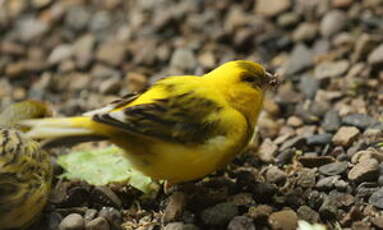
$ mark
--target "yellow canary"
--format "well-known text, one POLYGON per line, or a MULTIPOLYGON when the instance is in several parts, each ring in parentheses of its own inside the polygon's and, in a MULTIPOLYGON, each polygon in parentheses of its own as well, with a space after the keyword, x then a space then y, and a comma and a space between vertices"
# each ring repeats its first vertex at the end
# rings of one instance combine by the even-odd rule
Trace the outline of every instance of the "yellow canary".
POLYGON ((45 151, 41 150, 38 143, 28 138, 22 133, 18 131, 9 129, 0 129, 0 230, 26 228, 35 221, 40 214, 46 203, 51 186, 52 172, 52 167, 50 161, 49 156, 45 151))
POLYGON ((153 178, 166 180, 171 183, 176 183, 201 178, 230 162, 236 155, 242 151, 252 137, 259 113, 262 107, 265 90, 277 83, 276 77, 266 72, 263 66, 254 62, 240 60, 226 63, 202 76, 173 76, 158 81, 146 91, 140 94, 130 95, 119 100, 104 108, 77 117, 40 119, 23 121, 22 124, 31 127, 28 136, 35 138, 48 139, 48 143, 57 144, 64 142, 75 142, 102 138, 107 139, 125 150, 125 155, 132 163, 136 169, 153 178))
POLYGON ((48 199, 51 183, 53 173, 50 158, 47 152, 43 151, 38 143, 28 138, 22 133, 12 128, 20 128, 16 123, 21 119, 27 119, 44 117, 50 115, 51 111, 46 104, 33 100, 27 100, 8 106, 0 115, 0 230, 26 228, 37 220, 48 199))

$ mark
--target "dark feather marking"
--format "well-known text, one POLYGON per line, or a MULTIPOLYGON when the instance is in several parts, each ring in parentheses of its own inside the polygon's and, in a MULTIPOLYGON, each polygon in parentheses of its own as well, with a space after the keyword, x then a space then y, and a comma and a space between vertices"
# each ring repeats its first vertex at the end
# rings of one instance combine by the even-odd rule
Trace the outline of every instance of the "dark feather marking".
POLYGON ((168 98, 159 99, 152 103, 138 105, 126 108, 123 112, 126 116, 124 121, 118 120, 112 117, 108 114, 99 114, 92 117, 95 121, 114 126, 131 133, 152 137, 172 142, 187 144, 199 144, 203 143, 211 137, 217 135, 224 135, 224 132, 216 128, 219 121, 209 121, 203 120, 211 113, 217 112, 223 108, 214 102, 205 98, 194 96, 192 92, 188 92, 168 98))

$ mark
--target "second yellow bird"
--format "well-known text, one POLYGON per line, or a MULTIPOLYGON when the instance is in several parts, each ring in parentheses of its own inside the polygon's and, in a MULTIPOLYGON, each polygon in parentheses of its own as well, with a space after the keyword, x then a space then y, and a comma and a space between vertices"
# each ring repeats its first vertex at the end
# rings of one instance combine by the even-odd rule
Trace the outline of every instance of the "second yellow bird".
POLYGON ((253 62, 240 60, 226 63, 202 76, 174 76, 160 80, 145 92, 125 97, 104 108, 77 117, 28 120, 21 123, 32 128, 28 135, 34 138, 48 139, 49 144, 71 143, 99 139, 107 139, 125 150, 126 156, 136 168, 154 179, 162 179, 172 183, 176 183, 200 178, 224 166, 245 148, 253 134, 257 119, 262 106, 265 90, 278 83, 276 77, 266 72, 261 65, 253 62))

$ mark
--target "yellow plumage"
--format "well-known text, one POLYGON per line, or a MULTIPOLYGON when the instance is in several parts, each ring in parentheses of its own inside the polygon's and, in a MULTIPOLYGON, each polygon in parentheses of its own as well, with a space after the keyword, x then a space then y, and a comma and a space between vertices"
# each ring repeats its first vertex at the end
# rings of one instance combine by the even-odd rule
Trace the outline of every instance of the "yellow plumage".
POLYGON ((256 63, 248 61, 231 61, 202 76, 176 76, 163 79, 157 82, 150 88, 141 94, 131 95, 115 102, 104 108, 77 117, 28 120, 21 123, 32 128, 28 134, 30 137, 48 139, 48 145, 89 140, 96 138, 103 138, 108 139, 126 151, 126 156, 138 170, 155 179, 164 179, 172 183, 176 183, 200 178, 225 165, 247 145, 254 131, 257 119, 262 106, 265 90, 276 83, 276 78, 266 72, 262 66, 256 63))
POLYGON ((38 143, 25 137, 21 132, 9 129, 0 129, 0 230, 7 229, 26 228, 35 221, 40 214, 46 203, 51 186, 52 172, 52 168, 48 155, 45 151, 41 150, 38 143))

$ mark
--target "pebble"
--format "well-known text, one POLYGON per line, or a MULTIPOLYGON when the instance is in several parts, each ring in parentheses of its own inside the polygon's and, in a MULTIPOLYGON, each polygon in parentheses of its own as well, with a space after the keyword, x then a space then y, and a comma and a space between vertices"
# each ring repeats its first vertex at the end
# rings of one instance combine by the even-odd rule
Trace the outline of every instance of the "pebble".
POLYGON ((298 14, 294 12, 288 12, 283 14, 282 14, 278 17, 277 22, 278 25, 282 27, 291 27, 299 23, 300 18, 298 14))
POLYGON ((165 223, 171 222, 176 220, 181 217, 182 214, 184 210, 186 203, 186 197, 184 193, 180 192, 174 192, 169 198, 168 203, 165 209, 164 213, 162 217, 162 222, 165 223))
POLYGON ((232 204, 232 203, 227 202, 225 203, 220 203, 212 207, 206 209, 202 211, 201 216, 202 222, 208 225, 224 225, 228 223, 233 217, 238 215, 238 207, 232 204))
POLYGON ((275 16, 285 11, 291 7, 291 1, 289 0, 258 0, 256 3, 255 10, 256 14, 264 15, 270 17, 275 16))
POLYGON ((383 62, 383 44, 381 44, 372 51, 368 56, 368 63, 372 64, 373 65, 382 64, 383 62))
POLYGON ((299 86, 298 86, 301 92, 305 95, 307 99, 314 99, 317 91, 320 87, 320 81, 312 76, 313 75, 305 75, 301 77, 300 81, 299 86))
POLYGON ((337 111, 333 110, 329 110, 325 115, 322 124, 322 126, 326 131, 331 132, 337 131, 338 129, 341 125, 341 119, 337 111))
POLYGON ((90 31, 97 32, 102 31, 107 29, 111 26, 112 22, 111 16, 109 12, 107 11, 98 11, 97 13, 93 14, 89 22, 88 26, 90 31))
POLYGON ((98 87, 99 87, 98 90, 100 93, 105 95, 108 94, 117 94, 117 93, 121 88, 121 80, 117 77, 112 77, 114 78, 110 78, 101 82, 98 87))
POLYGON ((344 162, 335 162, 328 164, 322 166, 318 169, 320 173, 324 175, 331 176, 341 174, 346 171, 347 167, 348 167, 348 163, 343 161, 344 162))
POLYGON ((298 73, 304 70, 313 65, 313 55, 310 49, 306 46, 302 44, 297 44, 293 49, 289 59, 284 68, 286 75, 293 75, 298 73))
POLYGON ((287 121, 287 125, 294 127, 299 127, 303 125, 303 121, 298 117, 296 116, 293 116, 289 117, 287 121))
POLYGON ((314 70, 314 74, 315 78, 319 79, 332 78, 341 76, 346 73, 346 72, 350 66, 349 62, 345 60, 339 60, 341 61, 331 62, 323 62, 316 66, 314 70))
POLYGON ((320 218, 319 213, 318 213, 314 210, 308 206, 304 205, 300 207, 299 207, 297 211, 297 216, 298 214, 299 219, 302 219, 308 222, 314 223, 318 223, 320 220, 320 218))
POLYGON ((63 60, 67 59, 71 57, 73 53, 72 45, 66 44, 62 44, 53 49, 48 58, 48 62, 51 64, 57 64, 63 61, 63 60))
POLYGON ((65 21, 65 23, 68 27, 78 31, 83 29, 86 28, 91 17, 91 14, 87 8, 78 6, 75 6, 70 8, 69 9, 66 14, 65 21))
POLYGON ((301 23, 293 32, 292 37, 294 41, 299 42, 310 41, 314 39, 317 35, 318 31, 318 27, 316 24, 312 23, 301 23))
POLYGON ((70 214, 63 219, 59 226, 59 230, 83 230, 85 226, 85 221, 83 217, 81 215, 73 213, 74 214, 70 214))
POLYGON ((98 217, 92 220, 88 223, 86 224, 85 229, 88 230, 109 230, 110 228, 108 221, 104 218, 102 217, 98 217))
POLYGON ((380 188, 380 189, 374 192, 370 197, 368 201, 371 204, 376 207, 380 209, 383 209, 383 188, 380 188))
POLYGON ((76 65, 81 68, 85 68, 89 65, 93 58, 93 50, 95 45, 96 39, 94 38, 96 37, 91 34, 87 34, 77 39, 73 45, 73 53, 76 59, 76 65))
POLYGON ((121 64, 125 57, 126 50, 126 46, 122 42, 116 41, 111 41, 103 43, 99 46, 96 52, 96 59, 112 66, 118 66, 121 64))
POLYGON ((344 117, 343 116, 342 122, 344 125, 353 126, 354 126, 360 129, 366 129, 371 126, 379 122, 376 121, 376 120, 368 115, 364 114, 351 114, 344 117))
POLYGON ((101 217, 105 218, 109 223, 112 227, 119 226, 121 225, 122 221, 122 217, 120 211, 117 210, 117 209, 110 207, 103 207, 99 212, 98 216, 101 217))
POLYGON ((383 216, 376 216, 378 217, 373 217, 371 221, 374 225, 380 229, 383 229, 383 216))
POLYGON ((47 24, 42 21, 32 17, 28 17, 17 21, 16 27, 17 35, 19 36, 17 36, 20 40, 25 42, 29 42, 43 35, 49 28, 47 24))
POLYGON ((192 224, 185 224, 181 222, 172 222, 174 223, 170 223, 165 226, 164 230, 198 230, 200 229, 196 226, 192 224))
POLYGON ((324 200, 320 208, 319 209, 320 216, 323 218, 334 218, 337 216, 338 212, 338 208, 339 204, 337 198, 331 195, 328 195, 324 200))
POLYGON ((348 175, 348 179, 358 182, 369 181, 376 181, 379 175, 379 162, 375 159, 367 159, 362 161, 361 161, 354 166, 349 172, 348 175))
POLYGON ((322 133, 324 134, 319 134, 310 136, 306 138, 306 143, 309 145, 323 145, 330 144, 332 139, 332 134, 326 133, 322 133))
POLYGON ((331 190, 340 179, 340 177, 339 175, 335 175, 335 176, 324 177, 318 180, 318 181, 315 186, 317 189, 322 190, 331 190))
POLYGON ((230 221, 228 225, 227 230, 254 230, 256 229, 252 219, 248 217, 244 216, 236 216, 230 221))
POLYGON ((316 180, 316 171, 315 169, 301 168, 297 173, 296 179, 296 183, 300 186, 304 188, 311 188, 315 186, 316 180))
POLYGON ((275 212, 271 214, 268 221, 272 228, 272 229, 279 230, 296 230, 298 225, 297 224, 298 220, 298 216, 297 215, 294 211, 290 210, 282 210, 284 211, 275 212))
POLYGON ((272 213, 273 209, 271 206, 265 205, 259 204, 261 205, 254 206, 249 208, 248 215, 252 218, 258 222, 262 221, 263 220, 267 220, 267 219, 270 215, 272 213))
POLYGON ((257 155, 261 161, 268 163, 270 163, 274 161, 274 157, 277 150, 278 150, 278 146, 268 138, 266 139, 265 139, 259 147, 259 149, 257 153, 257 155))
POLYGON ((197 60, 195 56, 192 51, 192 50, 185 48, 177 48, 173 53, 170 61, 170 65, 174 68, 179 69, 183 71, 189 71, 194 70, 197 66, 197 60))
POLYGON ((342 126, 336 133, 333 137, 332 140, 335 145, 340 145, 345 147, 350 145, 360 133, 359 129, 358 129, 354 127, 346 126, 342 126))
POLYGON ((287 174, 283 171, 279 169, 279 168, 275 166, 272 166, 268 168, 266 172, 266 179, 268 182, 282 185, 286 182, 287 176, 287 174))
POLYGON ((320 31, 323 37, 330 37, 338 32, 339 32, 345 28, 347 20, 347 17, 345 13, 339 10, 333 10, 325 14, 321 21, 320 27, 320 31))
POLYGON ((307 156, 305 155, 300 157, 299 156, 298 161, 304 166, 310 168, 318 167, 334 162, 335 160, 333 157, 329 156, 307 156))

